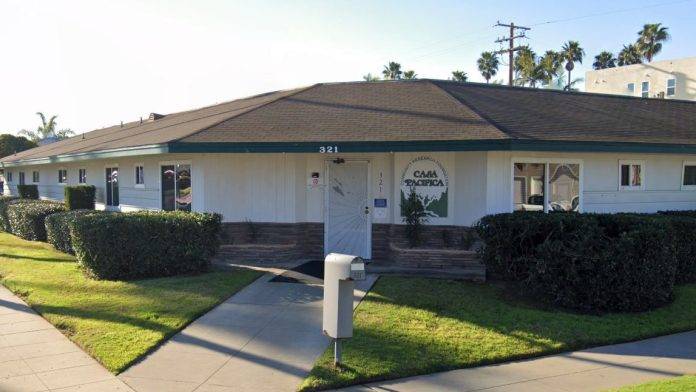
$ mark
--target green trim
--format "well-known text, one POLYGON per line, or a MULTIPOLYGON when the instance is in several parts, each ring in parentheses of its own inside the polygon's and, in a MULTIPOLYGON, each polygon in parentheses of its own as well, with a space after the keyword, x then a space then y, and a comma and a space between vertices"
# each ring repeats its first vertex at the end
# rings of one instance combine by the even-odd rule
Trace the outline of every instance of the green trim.
POLYGON ((164 154, 168 152, 168 147, 165 143, 161 145, 153 145, 100 151, 72 154, 54 156, 43 158, 21 160, 0 163, 0 167, 11 167, 33 165, 38 165, 80 161, 96 159, 106 159, 123 157, 147 155, 164 154))
POLYGON ((558 141, 507 139, 501 140, 439 141, 349 142, 306 142, 232 143, 223 142, 219 143, 208 143, 174 142, 169 144, 169 153, 318 153, 320 147, 338 146, 338 153, 371 152, 417 152, 440 151, 545 151, 568 152, 607 152, 654 153, 685 153, 692 154, 696 153, 696 145, 648 143, 598 142, 558 141))

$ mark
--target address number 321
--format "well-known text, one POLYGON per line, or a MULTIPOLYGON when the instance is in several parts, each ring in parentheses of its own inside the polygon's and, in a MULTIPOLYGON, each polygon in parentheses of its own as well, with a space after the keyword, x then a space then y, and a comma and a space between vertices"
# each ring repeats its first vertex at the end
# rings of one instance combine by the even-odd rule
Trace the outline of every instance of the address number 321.
POLYGON ((339 151, 338 146, 320 146, 319 149, 319 153, 338 153, 339 151))

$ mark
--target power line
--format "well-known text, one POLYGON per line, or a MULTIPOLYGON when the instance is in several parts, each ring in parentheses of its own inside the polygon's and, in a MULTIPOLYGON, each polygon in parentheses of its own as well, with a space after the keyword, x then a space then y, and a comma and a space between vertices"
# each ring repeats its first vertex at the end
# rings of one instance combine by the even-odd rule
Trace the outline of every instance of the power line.
POLYGON ((554 20, 550 20, 529 25, 533 27, 544 25, 559 23, 583 19, 588 18, 615 14, 658 7, 678 4, 683 3, 692 2, 695 0, 682 0, 670 2, 654 4, 643 6, 610 11, 597 13, 589 14, 561 19, 554 20))
POLYGON ((498 38, 495 42, 498 43, 509 42, 509 48, 496 51, 495 54, 499 54, 508 53, 509 57, 509 85, 513 86, 514 62, 514 52, 524 48, 520 46, 515 47, 514 42, 515 39, 519 39, 526 38, 525 32, 531 30, 531 27, 517 26, 512 22, 509 24, 502 24, 498 21, 494 27, 509 27, 509 36, 507 37, 498 38), (517 30, 521 30, 521 33, 517 34, 517 30))

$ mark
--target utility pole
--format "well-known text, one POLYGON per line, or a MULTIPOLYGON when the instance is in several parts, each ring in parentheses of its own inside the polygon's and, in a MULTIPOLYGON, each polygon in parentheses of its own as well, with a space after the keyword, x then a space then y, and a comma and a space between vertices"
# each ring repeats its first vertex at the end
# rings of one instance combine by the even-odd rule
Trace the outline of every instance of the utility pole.
POLYGON ((502 24, 498 21, 494 27, 509 27, 509 37, 498 38, 495 42, 498 43, 509 42, 509 49, 502 49, 493 53, 499 54, 508 53, 509 55, 509 86, 513 86, 514 62, 514 52, 524 48, 521 46, 514 47, 514 40, 520 38, 526 38, 525 32, 532 29, 531 28, 522 26, 517 26, 513 23, 507 24, 502 24), (516 35, 516 30, 521 30, 520 34, 516 35))

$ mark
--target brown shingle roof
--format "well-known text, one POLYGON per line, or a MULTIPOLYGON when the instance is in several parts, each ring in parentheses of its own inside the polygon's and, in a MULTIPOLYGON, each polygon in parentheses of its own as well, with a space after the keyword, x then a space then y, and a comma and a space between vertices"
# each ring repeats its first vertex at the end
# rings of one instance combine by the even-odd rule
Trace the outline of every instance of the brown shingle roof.
POLYGON ((195 143, 336 142, 381 142, 502 140, 657 143, 696 145, 696 102, 635 98, 615 96, 442 81, 419 80, 392 82, 319 84, 305 88, 265 94, 189 111, 170 114, 160 119, 142 124, 135 122, 98 130, 3 158, 2 162, 35 159, 140 146, 159 145, 175 142, 195 143))

